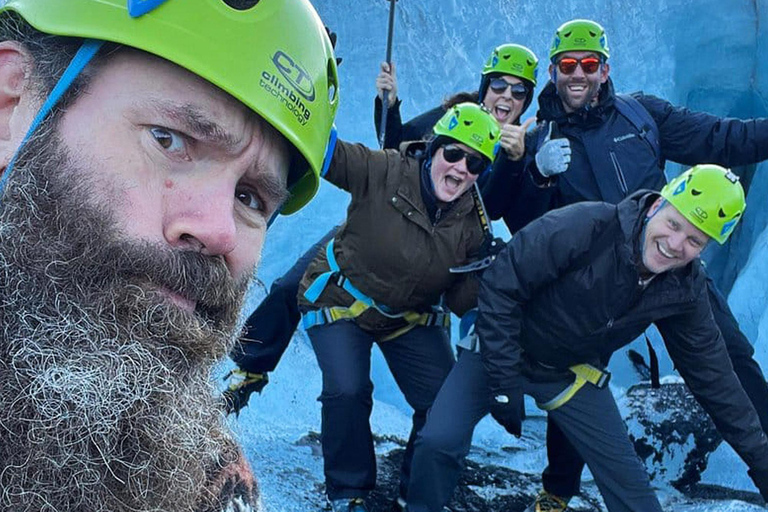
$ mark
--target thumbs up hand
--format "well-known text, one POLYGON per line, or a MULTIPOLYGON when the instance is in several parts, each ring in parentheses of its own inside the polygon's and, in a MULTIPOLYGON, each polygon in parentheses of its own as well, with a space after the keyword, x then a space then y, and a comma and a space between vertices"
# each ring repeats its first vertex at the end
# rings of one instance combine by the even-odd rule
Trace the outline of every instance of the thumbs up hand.
POLYGON ((548 178, 564 172, 568 169, 571 159, 571 150, 569 138, 561 138, 551 139, 554 122, 550 121, 548 128, 548 132, 544 142, 535 155, 535 159, 538 170, 541 175, 548 178))
POLYGON ((502 125, 500 140, 501 147, 505 150, 510 160, 517 161, 521 159, 525 152, 525 135, 528 129, 535 121, 535 117, 531 117, 524 122, 521 126, 510 124, 502 125))

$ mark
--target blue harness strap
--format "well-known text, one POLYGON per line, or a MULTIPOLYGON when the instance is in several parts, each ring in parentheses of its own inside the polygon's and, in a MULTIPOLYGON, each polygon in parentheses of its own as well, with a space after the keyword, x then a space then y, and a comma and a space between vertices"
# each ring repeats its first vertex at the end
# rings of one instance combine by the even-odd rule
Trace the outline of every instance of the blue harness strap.
POLYGON ((0 202, 7 184, 17 158, 21 150, 29 140, 45 118, 97 52, 105 41, 99 40, 87 39, 83 43, 64 72, 33 120, 26 134, 6 169, 0 180, 0 202))
POLYGON ((330 270, 318 276, 307 289, 304 293, 304 298, 315 304, 331 279, 335 279, 334 283, 349 293, 355 300, 349 307, 341 306, 324 307, 302 313, 302 323, 305 330, 320 325, 328 324, 340 320, 353 320, 371 308, 386 317, 394 319, 402 319, 407 325, 385 337, 382 341, 394 338, 406 332, 417 325, 450 327, 450 313, 444 311, 437 307, 433 307, 433 311, 424 313, 412 311, 395 312, 390 308, 377 303, 371 298, 358 289, 341 273, 340 268, 333 252, 333 239, 326 245, 326 255, 330 270))
MULTIPOLYGON (((344 276, 340 272, 340 268, 335 258, 333 250, 333 239, 331 239, 326 247, 326 255, 330 270, 318 276, 304 293, 304 297, 311 302, 316 302, 332 277, 336 278, 336 284, 352 295, 355 300, 363 303, 370 307, 375 306, 375 301, 360 291, 344 276)), ((385 307, 383 313, 387 313, 385 307)))

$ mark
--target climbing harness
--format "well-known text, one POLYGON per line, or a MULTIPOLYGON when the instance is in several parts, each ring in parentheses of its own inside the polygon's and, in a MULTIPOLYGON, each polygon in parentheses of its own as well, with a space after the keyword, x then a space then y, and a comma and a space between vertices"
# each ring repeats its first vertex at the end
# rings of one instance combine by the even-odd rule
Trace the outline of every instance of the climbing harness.
POLYGON ((432 311, 420 313, 415 311, 397 312, 386 306, 377 303, 354 286, 348 278, 342 274, 333 252, 333 239, 326 245, 326 254, 330 270, 318 276, 304 293, 304 297, 312 303, 316 302, 332 278, 335 284, 349 293, 355 300, 349 307, 337 306, 325 307, 305 312, 302 316, 302 322, 305 330, 319 325, 329 324, 339 320, 349 320, 357 318, 368 310, 372 308, 385 317, 395 319, 402 319, 407 325, 384 337, 382 341, 393 339, 403 334, 416 326, 431 326, 450 327, 450 314, 438 306, 433 306, 432 311))

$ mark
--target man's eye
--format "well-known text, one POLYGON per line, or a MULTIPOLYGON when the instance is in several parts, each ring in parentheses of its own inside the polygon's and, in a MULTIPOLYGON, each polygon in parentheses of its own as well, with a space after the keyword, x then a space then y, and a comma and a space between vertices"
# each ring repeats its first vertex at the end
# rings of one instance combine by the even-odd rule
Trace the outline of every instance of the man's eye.
POLYGON ((235 194, 236 199, 250 209, 261 211, 263 210, 265 206, 261 200, 253 190, 248 187, 236 187, 235 194))
POLYGON ((180 152, 185 150, 185 140, 181 135, 171 130, 159 127, 150 127, 150 132, 161 147, 169 151, 176 152, 180 152))

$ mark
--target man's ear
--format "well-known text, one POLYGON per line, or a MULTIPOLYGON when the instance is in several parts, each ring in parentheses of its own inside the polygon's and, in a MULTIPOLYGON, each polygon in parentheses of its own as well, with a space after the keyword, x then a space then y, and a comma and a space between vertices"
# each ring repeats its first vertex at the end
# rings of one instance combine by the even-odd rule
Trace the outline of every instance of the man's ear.
POLYGON ((652 217, 657 213, 664 203, 665 201, 663 197, 659 196, 652 205, 651 205, 646 214, 647 218, 651 218, 652 217))
POLYGON ((606 82, 608 80, 610 72, 610 65, 606 60, 601 66, 601 84, 606 82))
POLYGON ((555 71, 555 67, 553 63, 550 63, 548 69, 549 76, 552 83, 555 83, 556 81, 555 71))
POLYGON ((28 129, 35 114, 39 101, 32 90, 30 76, 32 65, 32 57, 22 45, 12 41, 2 41, 0 45, 0 168, 5 168, 21 142, 28 129))

